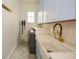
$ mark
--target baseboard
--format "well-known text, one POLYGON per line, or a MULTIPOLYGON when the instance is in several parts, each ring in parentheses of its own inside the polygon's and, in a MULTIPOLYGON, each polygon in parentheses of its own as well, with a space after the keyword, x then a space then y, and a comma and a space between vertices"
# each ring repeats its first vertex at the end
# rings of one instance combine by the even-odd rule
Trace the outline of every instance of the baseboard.
POLYGON ((18 44, 18 42, 13 48, 6 59, 9 59, 15 50, 18 44))

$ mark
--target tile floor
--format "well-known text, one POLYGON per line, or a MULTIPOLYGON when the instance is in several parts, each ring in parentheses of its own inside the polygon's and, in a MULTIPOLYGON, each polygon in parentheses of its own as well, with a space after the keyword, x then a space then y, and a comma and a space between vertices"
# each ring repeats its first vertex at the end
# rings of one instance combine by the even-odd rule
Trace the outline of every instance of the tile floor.
POLYGON ((27 42, 23 42, 19 43, 19 44, 11 56, 10 59, 35 59, 35 55, 31 54, 29 54, 28 46, 27 42))

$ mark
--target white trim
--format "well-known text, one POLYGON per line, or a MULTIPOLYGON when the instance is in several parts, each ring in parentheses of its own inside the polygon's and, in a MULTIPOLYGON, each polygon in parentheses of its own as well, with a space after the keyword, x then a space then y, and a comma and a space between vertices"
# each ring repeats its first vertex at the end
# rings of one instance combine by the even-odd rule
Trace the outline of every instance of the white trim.
POLYGON ((9 59, 11 55, 12 55, 16 48, 18 44, 18 42, 13 48, 6 59, 9 59))

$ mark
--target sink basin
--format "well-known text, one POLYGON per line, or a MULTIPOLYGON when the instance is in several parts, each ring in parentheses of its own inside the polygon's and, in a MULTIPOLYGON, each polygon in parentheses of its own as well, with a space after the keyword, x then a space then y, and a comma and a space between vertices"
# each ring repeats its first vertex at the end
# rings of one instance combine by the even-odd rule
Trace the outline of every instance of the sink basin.
POLYGON ((67 48, 67 46, 62 45, 65 43, 61 44, 62 43, 53 38, 47 35, 40 35, 38 36, 37 37, 38 41, 39 40, 46 50, 46 51, 59 52, 64 52, 73 51, 71 49, 67 48))
POLYGON ((49 36, 45 35, 41 36, 37 36, 38 39, 42 42, 46 42, 47 43, 51 42, 51 38, 49 36))
POLYGON ((38 31, 40 32, 36 32, 37 37, 39 35, 40 36, 44 36, 48 35, 48 33, 41 31, 42 32, 38 31))

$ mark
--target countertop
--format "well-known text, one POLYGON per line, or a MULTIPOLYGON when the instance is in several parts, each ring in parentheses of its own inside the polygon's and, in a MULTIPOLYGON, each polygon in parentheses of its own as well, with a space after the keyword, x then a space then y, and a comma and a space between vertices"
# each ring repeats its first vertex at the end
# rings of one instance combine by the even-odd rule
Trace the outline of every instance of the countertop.
POLYGON ((36 31, 37 40, 44 49, 44 50, 48 51, 45 49, 51 49, 51 47, 53 52, 50 53, 49 51, 49 53, 47 52, 50 57, 50 59, 75 59, 76 58, 75 54, 76 56, 74 48, 62 43, 58 41, 54 38, 49 36, 46 30, 47 29, 40 28, 36 28, 35 27, 36 31), (58 50, 55 49, 55 47, 58 49, 58 50), (53 46, 54 48, 52 48, 53 46))
POLYGON ((76 59, 76 55, 75 52, 57 52, 53 53, 49 53, 49 54, 51 58, 52 59, 76 59))

